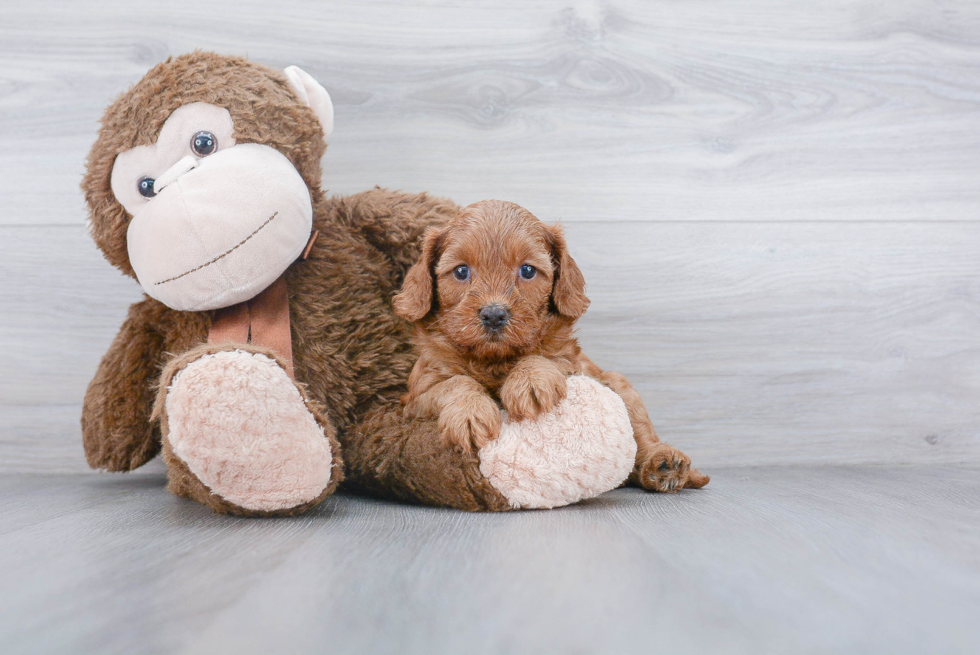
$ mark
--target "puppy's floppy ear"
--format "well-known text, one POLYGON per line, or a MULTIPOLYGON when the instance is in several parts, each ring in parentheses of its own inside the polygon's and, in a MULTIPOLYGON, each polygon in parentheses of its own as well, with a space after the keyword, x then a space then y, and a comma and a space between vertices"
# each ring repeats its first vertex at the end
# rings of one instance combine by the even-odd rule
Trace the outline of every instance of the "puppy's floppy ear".
POLYGON ((590 303, 584 292, 585 286, 584 276, 572 257, 568 253, 562 227, 557 225, 545 225, 547 239, 550 247, 555 268, 552 293, 552 303, 558 314, 571 319, 577 319, 584 314, 590 303))
POLYGON ((419 259, 407 273, 400 292, 393 298, 393 306, 397 315, 409 321, 414 322, 421 320, 433 310, 434 290, 434 270, 446 229, 428 228, 423 237, 422 253, 419 259))

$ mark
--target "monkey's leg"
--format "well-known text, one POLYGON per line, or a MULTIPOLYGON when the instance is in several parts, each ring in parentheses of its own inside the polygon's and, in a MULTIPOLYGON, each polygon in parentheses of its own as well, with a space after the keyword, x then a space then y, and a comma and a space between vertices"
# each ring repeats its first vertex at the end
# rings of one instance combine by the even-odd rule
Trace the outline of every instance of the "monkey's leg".
POLYGON ((499 436, 474 454, 465 454, 444 444, 435 419, 404 419, 402 409, 393 397, 369 411, 364 420, 342 436, 348 483, 357 488, 380 495, 433 505, 448 506, 471 511, 502 511, 512 509, 559 507, 599 495, 620 485, 632 469, 636 451, 625 406, 618 396, 590 378, 575 376, 568 379, 568 396, 554 410, 533 420, 504 422, 499 436))
POLYGON ((153 416, 160 419, 164 457, 168 471, 168 487, 175 495, 193 499, 221 513, 256 516, 296 515, 314 506, 332 493, 343 476, 340 449, 331 423, 306 396, 301 386, 294 384, 272 352, 244 345, 227 344, 221 345, 205 344, 171 360, 164 369, 153 416))
POLYGON ((365 414, 364 419, 341 434, 346 468, 345 485, 354 489, 383 497, 436 506, 447 506, 469 511, 506 511, 512 507, 479 471, 479 455, 448 446, 440 433, 436 419, 406 419, 396 393, 392 393, 365 414))

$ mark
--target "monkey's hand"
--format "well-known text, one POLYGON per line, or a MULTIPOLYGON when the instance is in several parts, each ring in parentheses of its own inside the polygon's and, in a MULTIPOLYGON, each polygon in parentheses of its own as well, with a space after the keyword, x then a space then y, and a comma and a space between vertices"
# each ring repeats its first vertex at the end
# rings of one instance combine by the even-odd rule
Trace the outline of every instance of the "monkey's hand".
POLYGON ((100 364, 85 396, 81 420, 83 443, 87 461, 91 467, 113 471, 128 471, 143 465, 157 454, 161 448, 159 431, 150 421, 155 392, 154 386, 164 349, 162 336, 148 327, 144 316, 149 300, 132 305, 126 320, 100 364))

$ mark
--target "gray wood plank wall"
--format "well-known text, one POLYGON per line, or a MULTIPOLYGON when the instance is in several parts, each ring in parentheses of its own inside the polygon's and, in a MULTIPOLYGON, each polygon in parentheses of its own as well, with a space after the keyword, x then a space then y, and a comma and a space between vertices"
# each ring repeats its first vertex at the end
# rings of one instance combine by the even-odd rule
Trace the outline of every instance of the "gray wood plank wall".
POLYGON ((278 68, 297 63, 326 85, 336 103, 336 133, 324 162, 326 188, 337 194, 379 185, 412 191, 429 190, 465 203, 488 197, 515 200, 546 220, 562 220, 589 284, 593 307, 580 324, 583 342, 597 363, 629 374, 641 391, 664 438, 689 451, 703 467, 743 464, 957 462, 980 461, 980 6, 966 1, 744 2, 379 2, 17 2, 0 1, 0 471, 84 471, 77 420, 85 386, 138 288, 105 264, 85 233, 86 210, 77 185, 102 111, 109 101, 164 57, 199 48, 244 55, 278 68))

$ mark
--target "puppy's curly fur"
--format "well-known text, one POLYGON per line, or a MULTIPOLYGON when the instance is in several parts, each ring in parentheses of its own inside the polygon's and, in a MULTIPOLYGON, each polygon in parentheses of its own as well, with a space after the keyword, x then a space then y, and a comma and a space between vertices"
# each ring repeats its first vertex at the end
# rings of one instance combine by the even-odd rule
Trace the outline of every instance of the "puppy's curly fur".
POLYGON ((685 487, 701 488, 710 478, 691 468, 689 456, 659 441, 640 396, 622 374, 603 371, 584 355, 573 333, 574 322, 588 309, 584 278, 568 251, 561 226, 544 224, 527 210, 510 202, 487 200, 465 207, 448 225, 427 231, 420 260, 409 270, 400 293, 393 299, 396 313, 415 324, 415 340, 420 356, 409 377, 409 390, 403 399, 406 417, 437 417, 442 438, 466 452, 476 451, 499 434, 501 404, 512 420, 533 419, 552 410, 566 395, 566 376, 586 374, 617 392, 625 401, 638 447, 635 467, 628 481, 649 490, 673 492, 685 487))

